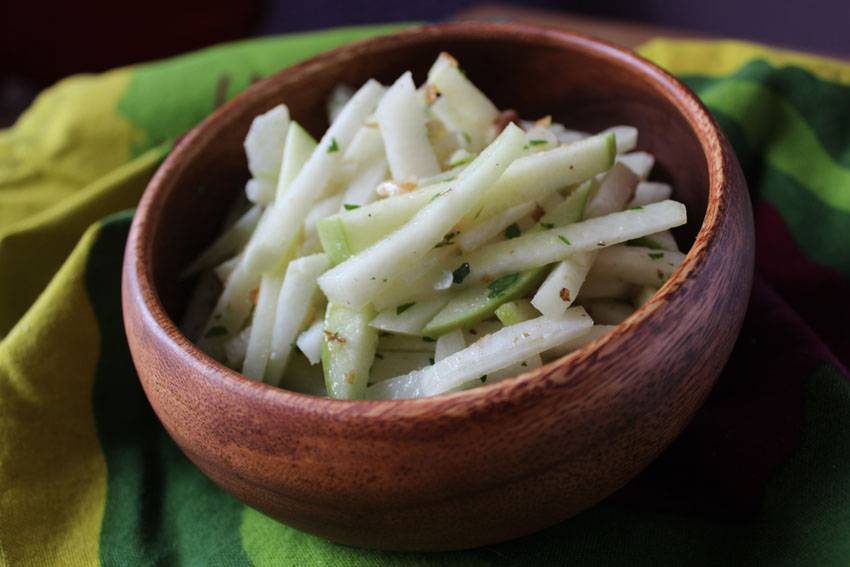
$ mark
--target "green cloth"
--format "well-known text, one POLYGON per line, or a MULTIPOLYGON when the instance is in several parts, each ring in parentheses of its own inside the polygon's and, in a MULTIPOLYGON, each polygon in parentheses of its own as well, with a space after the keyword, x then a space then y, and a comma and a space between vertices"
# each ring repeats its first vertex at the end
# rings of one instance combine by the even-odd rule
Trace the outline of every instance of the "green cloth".
POLYGON ((388 26, 344 29, 229 44, 169 60, 64 80, 43 93, 12 129, 0 132, 0 517, 0 564, 19 565, 405 565, 804 565, 850 565, 850 338, 843 327, 850 311, 850 65, 737 42, 652 41, 641 52, 683 78, 703 98, 730 137, 743 164, 753 196, 757 225, 757 278, 742 336, 714 394, 678 441, 624 490, 579 516, 531 536, 485 548, 445 554, 384 553, 343 547, 286 527, 245 506, 216 487, 187 460, 167 436, 145 400, 128 353, 120 310, 121 259, 133 206, 175 138, 255 80, 317 52, 397 28, 388 26))

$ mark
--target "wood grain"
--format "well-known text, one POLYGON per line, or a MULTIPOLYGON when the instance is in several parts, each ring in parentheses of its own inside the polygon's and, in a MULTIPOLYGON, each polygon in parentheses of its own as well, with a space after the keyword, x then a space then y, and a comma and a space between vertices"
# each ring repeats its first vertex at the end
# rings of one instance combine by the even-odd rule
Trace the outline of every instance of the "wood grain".
POLYGON ((624 50, 579 35, 523 25, 461 23, 421 28, 352 45, 317 57, 266 79, 221 108, 181 141, 152 180, 138 209, 126 248, 123 287, 125 325, 133 357, 148 398, 168 432, 198 467, 237 498, 292 526, 350 545, 399 550, 445 550, 480 546, 527 534, 568 518, 614 492, 654 459, 679 433, 704 401, 733 346, 745 311, 753 270, 753 220, 745 184, 730 146, 704 108, 683 85, 653 65, 624 50), (611 334, 554 363, 500 384, 429 399, 379 402, 345 402, 299 395, 250 381, 200 353, 175 327, 187 293, 175 276, 214 235, 230 202, 242 189, 247 173, 242 141, 253 116, 281 102, 316 135, 324 128, 324 98, 338 82, 358 85, 371 76, 388 83, 408 68, 421 80, 434 57, 444 49, 458 56, 469 76, 500 104, 532 117, 550 113, 570 126, 592 129, 624 122, 641 128, 640 147, 657 154, 661 176, 673 182, 691 217, 683 237, 694 239, 689 255, 660 292, 611 334))

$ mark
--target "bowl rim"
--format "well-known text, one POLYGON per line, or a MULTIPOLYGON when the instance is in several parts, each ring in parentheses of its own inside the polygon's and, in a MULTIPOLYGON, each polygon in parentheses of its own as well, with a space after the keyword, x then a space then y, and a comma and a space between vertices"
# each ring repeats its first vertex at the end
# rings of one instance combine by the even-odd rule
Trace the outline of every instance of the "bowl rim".
POLYGON ((363 419, 382 420, 440 415, 467 415, 506 403, 513 403, 578 378, 568 372, 560 375, 552 370, 574 366, 580 361, 593 357, 606 345, 651 323, 668 299, 679 292, 694 271, 700 268, 712 243, 717 237, 717 228, 729 206, 728 191, 736 189, 730 181, 730 157, 724 149, 723 137, 716 122, 694 93, 677 79, 653 63, 625 48, 581 33, 555 28, 523 23, 457 22, 421 26, 348 44, 319 54, 259 81, 220 107, 179 140, 150 181, 138 205, 128 238, 122 277, 125 281, 122 302, 135 302, 147 328, 174 351, 185 353, 191 363, 219 388, 232 394, 286 409, 313 414, 320 412, 346 421, 363 419), (326 61, 342 55, 352 57, 393 48, 399 42, 409 44, 428 43, 438 39, 484 41, 495 38, 577 51, 587 55, 605 58, 652 82, 658 96, 663 96, 680 112, 698 141, 706 161, 708 184, 708 199, 704 218, 693 244, 681 264, 650 300, 607 334, 560 358, 535 369, 491 385, 425 398, 394 400, 340 400, 299 393, 252 380, 220 363, 202 351, 181 332, 160 301, 152 278, 152 242, 157 227, 156 214, 166 194, 167 179, 186 156, 191 156, 192 145, 215 120, 239 111, 239 103, 257 89, 282 73, 298 75, 312 72, 326 61))

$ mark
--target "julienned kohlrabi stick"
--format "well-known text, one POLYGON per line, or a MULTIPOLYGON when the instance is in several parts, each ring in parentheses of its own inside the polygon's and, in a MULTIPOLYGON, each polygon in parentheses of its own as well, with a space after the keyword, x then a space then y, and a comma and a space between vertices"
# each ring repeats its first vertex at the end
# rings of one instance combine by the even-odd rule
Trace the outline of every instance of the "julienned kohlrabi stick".
POLYGON ((344 304, 352 308, 361 308, 394 284, 400 272, 421 261, 426 254, 437 245, 459 220, 471 209, 481 203, 485 192, 499 177, 513 160, 521 154, 525 138, 521 130, 511 123, 502 133, 444 192, 436 197, 413 217, 409 222, 374 245, 333 268, 319 279, 319 285, 331 301, 344 304))

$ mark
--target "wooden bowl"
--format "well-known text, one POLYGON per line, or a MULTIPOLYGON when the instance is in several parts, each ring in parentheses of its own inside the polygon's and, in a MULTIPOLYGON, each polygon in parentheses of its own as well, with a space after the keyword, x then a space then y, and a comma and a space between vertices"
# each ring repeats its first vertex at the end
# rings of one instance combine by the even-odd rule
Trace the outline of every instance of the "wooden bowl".
POLYGON ((461 23, 420 28, 331 51, 263 80, 215 112, 180 142, 153 178, 139 206, 127 244, 123 280, 124 320, 133 358, 149 401, 172 438, 203 472, 237 498, 286 524, 345 544, 394 550, 444 550, 474 547, 518 537, 562 521, 602 500, 637 474, 677 436, 704 401, 733 348, 747 304, 753 268, 753 235, 751 209, 744 179, 729 144, 703 106, 686 87, 654 65, 625 50, 580 35, 522 25, 461 23), (640 147, 657 155, 659 176, 670 181, 689 210, 690 223, 678 236, 692 246, 684 262, 655 297, 609 335, 558 361, 495 385, 427 399, 396 401, 339 401, 297 394, 248 380, 203 354, 176 329, 188 291, 176 276, 215 235, 227 208, 243 187, 248 174, 242 142, 253 117, 281 102, 316 136, 326 127, 324 103, 331 89, 341 81, 356 86, 371 76, 387 83, 409 68, 420 82, 431 62, 444 49, 456 55, 471 78, 503 108, 515 108, 526 118, 550 114, 570 126, 594 130, 620 123, 640 128, 640 147))

